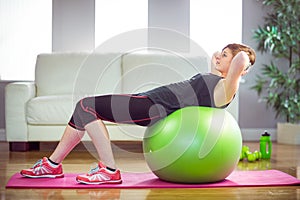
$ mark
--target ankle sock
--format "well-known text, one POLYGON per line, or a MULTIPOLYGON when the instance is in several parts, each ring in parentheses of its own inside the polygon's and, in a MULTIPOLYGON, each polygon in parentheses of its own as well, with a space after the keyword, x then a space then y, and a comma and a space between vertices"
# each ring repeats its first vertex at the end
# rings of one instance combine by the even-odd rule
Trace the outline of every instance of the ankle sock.
POLYGON ((51 166, 55 168, 56 167, 58 167, 59 163, 57 163, 48 158, 48 162, 50 165, 51 166))
POLYGON ((109 167, 106 167, 106 169, 111 170, 109 171, 115 172, 117 170, 109 167))

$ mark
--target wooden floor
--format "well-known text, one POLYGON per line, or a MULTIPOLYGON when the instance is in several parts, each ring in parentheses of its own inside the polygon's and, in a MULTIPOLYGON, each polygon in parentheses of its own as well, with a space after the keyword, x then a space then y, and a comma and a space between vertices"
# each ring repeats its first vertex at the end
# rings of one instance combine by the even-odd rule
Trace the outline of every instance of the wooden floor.
MULTIPOLYGON (((40 151, 22 152, 8 152, 8 144, 4 142, 0 142, 0 183, 1 187, 0 192, 0 200, 11 199, 15 200, 28 199, 53 199, 57 200, 66 199, 124 199, 128 200, 141 199, 161 199, 165 200, 174 199, 186 199, 190 200, 197 199, 207 199, 211 200, 226 199, 240 199, 244 200, 251 199, 261 199, 265 200, 270 199, 274 200, 281 199, 287 200, 292 199, 300 199, 300 186, 282 187, 241 187, 225 188, 203 189, 108 189, 54 189, 5 189, 5 186, 10 176, 24 168, 30 167, 39 159, 43 156, 48 156, 55 144, 43 143, 40 151)), ((261 161, 253 163, 244 162, 240 162, 236 170, 256 170, 277 169, 285 172, 300 179, 300 146, 274 144, 272 159, 269 161, 261 161)), ((141 152, 141 143, 114 143, 114 148, 115 156, 118 166, 124 171, 149 171, 141 152)), ((87 172, 92 164, 96 161, 96 155, 94 150, 89 143, 83 143, 64 160, 64 172, 87 172), (85 147, 89 148, 88 152, 85 147)), ((258 150, 258 143, 244 143, 254 150, 258 150)))

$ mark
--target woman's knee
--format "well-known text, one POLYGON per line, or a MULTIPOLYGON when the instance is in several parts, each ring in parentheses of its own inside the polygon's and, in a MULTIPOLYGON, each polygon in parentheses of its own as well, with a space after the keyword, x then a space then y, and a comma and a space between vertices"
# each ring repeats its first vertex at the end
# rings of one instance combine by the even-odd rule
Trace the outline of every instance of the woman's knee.
POLYGON ((88 108, 94 108, 95 106, 95 101, 94 97, 85 97, 83 98, 76 103, 76 107, 75 110, 84 110, 88 108))

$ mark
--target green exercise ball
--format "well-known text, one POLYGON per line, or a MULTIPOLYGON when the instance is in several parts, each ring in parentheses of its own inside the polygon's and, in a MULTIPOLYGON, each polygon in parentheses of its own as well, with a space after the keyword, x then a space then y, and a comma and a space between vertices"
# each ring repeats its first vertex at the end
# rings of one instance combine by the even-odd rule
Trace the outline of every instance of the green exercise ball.
POLYGON ((143 141, 143 146, 144 156, 147 163, 152 172, 158 177, 163 180, 171 182, 186 183, 204 183, 217 182, 225 179, 235 168, 239 160, 242 146, 242 139, 240 129, 236 121, 230 113, 223 109, 196 106, 194 107, 186 107, 178 110, 146 129, 143 141))

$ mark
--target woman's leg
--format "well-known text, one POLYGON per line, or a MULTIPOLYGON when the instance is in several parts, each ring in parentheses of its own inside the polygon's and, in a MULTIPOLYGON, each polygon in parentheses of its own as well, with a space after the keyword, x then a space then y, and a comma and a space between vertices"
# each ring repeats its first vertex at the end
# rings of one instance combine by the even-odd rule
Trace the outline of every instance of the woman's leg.
POLYGON ((116 169, 116 167, 109 136, 107 129, 102 120, 96 120, 86 125, 85 127, 97 151, 99 157, 102 162, 108 167, 114 169, 116 169))
POLYGON ((88 133, 97 151, 99 157, 108 167, 115 168, 115 164, 108 132, 106 127, 101 119, 105 119, 112 122, 129 123, 143 125, 147 125, 151 123, 151 120, 156 120, 160 118, 157 109, 153 109, 153 103, 145 97, 140 96, 122 95, 105 95, 107 96, 90 97, 83 99, 77 103, 75 110, 69 123, 65 130, 61 140, 55 150, 49 158, 56 163, 61 163, 63 160, 81 140, 86 130, 88 133))
POLYGON ((38 161, 36 163, 32 168, 26 169, 21 170, 20 174, 26 177, 35 178, 60 178, 64 177, 62 166, 61 162, 80 141, 84 134, 84 131, 80 131, 75 129, 70 126, 67 126, 61 139, 61 140, 56 148, 52 154, 49 158, 44 157, 38 161))
POLYGON ((29 177, 63 177, 62 167, 61 163, 64 159, 81 140, 86 130, 87 131, 95 146, 100 159, 103 161, 99 163, 99 169, 95 172, 93 169, 91 174, 83 175, 77 177, 77 181, 84 183, 106 183, 121 183, 120 170, 115 170, 115 163, 113 155, 108 132, 102 120, 112 121, 118 123, 129 123, 144 126, 150 125, 161 118, 161 114, 155 105, 146 97, 123 95, 107 95, 105 96, 91 97, 83 99, 79 102, 77 104, 71 119, 65 130, 60 142, 49 158, 49 160, 45 157, 36 163, 33 168, 22 170, 21 175, 29 177))
MULTIPOLYGON (((113 156, 111 145, 107 129, 101 120, 97 120, 92 122, 85 126, 86 129, 95 147, 100 158, 104 164, 111 168, 116 168, 115 163, 113 156)), ((84 134, 84 131, 79 131, 68 125, 66 128, 64 133, 58 145, 54 151, 49 158, 52 162, 61 163, 64 159, 81 140, 84 134)))
MULTIPOLYGON (((77 105, 69 124, 73 127, 80 130, 86 130, 90 137, 97 151, 100 160, 107 166, 114 169, 116 168, 110 141, 108 130, 102 120, 104 120, 119 123, 125 123, 136 124, 146 126, 156 121, 160 118, 160 114, 158 110, 154 105, 147 97, 127 95, 106 95, 104 96, 89 97, 81 100, 77 105)), ((65 153, 70 153, 66 151, 65 153)))
POLYGON ((118 123, 132 124, 136 124, 142 126, 148 126, 152 124, 165 116, 165 112, 156 105, 149 99, 145 96, 125 95, 103 95, 105 96, 88 97, 83 99, 77 103, 75 110, 69 123, 69 125, 78 130, 85 130, 87 124, 100 119, 100 120, 113 122, 118 123))
MULTIPOLYGON (((93 143, 102 162, 106 165, 111 168, 116 168, 109 137, 107 129, 103 122, 100 120, 96 120, 86 125, 85 127, 93 143)), ((64 133, 58 145, 54 151, 49 158, 52 161, 56 163, 61 163, 64 159, 81 140, 84 134, 84 131, 79 131, 68 125, 66 128, 64 133)))
POLYGON ((56 163, 61 163, 64 159, 72 150, 81 140, 85 132, 83 131, 77 130, 72 127, 68 125, 67 126, 61 139, 54 151, 49 158, 52 161, 56 163))

